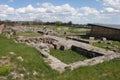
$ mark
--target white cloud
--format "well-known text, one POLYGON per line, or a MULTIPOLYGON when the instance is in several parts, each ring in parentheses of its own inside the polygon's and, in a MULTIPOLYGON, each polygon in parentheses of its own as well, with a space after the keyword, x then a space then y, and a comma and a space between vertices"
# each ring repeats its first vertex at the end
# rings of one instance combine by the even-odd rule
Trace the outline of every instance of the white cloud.
POLYGON ((31 4, 25 7, 23 7, 15 9, 7 5, 0 5, 1 8, 5 8, 4 9, 4 11, 1 9, 0 13, 1 11, 2 13, 0 14, 6 14, 2 16, 7 16, 10 14, 14 14, 14 17, 10 20, 34 20, 39 18, 40 19, 44 21, 54 21, 59 20, 67 22, 68 21, 78 22, 80 21, 85 22, 87 19, 88 21, 87 17, 84 16, 90 16, 88 17, 93 18, 93 16, 99 16, 100 13, 96 9, 88 7, 75 8, 69 5, 70 4, 65 4, 57 6, 54 5, 50 3, 43 3, 42 6, 36 7, 36 8, 31 5, 31 4), (8 13, 9 11, 9 14, 8 13))
POLYGON ((10 7, 7 5, 0 5, 0 13, 9 14, 14 14, 14 8, 10 7))
POLYGON ((109 7, 108 7, 104 9, 106 12, 111 13, 120 13, 120 10, 117 10, 113 8, 109 7))
POLYGON ((19 13, 23 13, 32 12, 35 10, 32 5, 28 5, 27 7, 19 8, 15 10, 19 13))
POLYGON ((30 20, 34 18, 41 18, 41 19, 46 21, 51 20, 49 21, 59 20, 63 20, 59 18, 64 18, 66 16, 76 15, 80 15, 80 13, 78 13, 78 10, 72 7, 68 4, 61 5, 59 6, 55 6, 50 3, 43 3, 41 7, 34 8, 32 5, 28 5, 28 6, 16 9, 16 13, 20 15, 19 16, 26 18, 26 19, 23 20, 27 20, 26 16, 27 18, 28 16, 28 20, 30 20), (45 18, 47 19, 44 19, 45 18))
POLYGON ((5 14, 0 14, 0 17, 4 17, 3 18, 8 16, 5 14))
POLYGON ((80 11, 84 13, 82 14, 86 16, 91 15, 99 15, 100 14, 99 11, 96 10, 96 9, 88 7, 82 7, 81 6, 80 11))
POLYGON ((61 5, 59 6, 55 6, 50 3, 44 3, 42 4, 43 8, 45 8, 47 13, 58 13, 65 14, 72 13, 76 12, 75 8, 72 7, 68 4, 61 5))
MULTIPOLYGON (((100 10, 100 14, 101 13, 107 16, 109 15, 114 15, 118 14, 119 16, 120 12, 120 5, 119 7, 120 3, 120 0, 95 0, 98 2, 102 3, 103 9, 100 10)), ((109 17, 110 17, 111 16, 109 16, 109 17)))
POLYGON ((120 13, 120 0, 103 0, 103 5, 105 6, 104 10, 111 13, 120 13))
MULTIPOLYGON (((22 7, 15 9, 14 8, 7 5, 0 5, 0 18, 7 18, 13 20, 32 20, 39 19, 45 21, 53 21, 60 20, 64 22, 72 21, 72 22, 76 23, 80 23, 95 22, 103 20, 114 17, 114 16, 111 17, 111 13, 112 15, 117 14, 119 14, 120 13, 120 9, 116 8, 115 4, 119 5, 117 4, 119 3, 116 3, 116 1, 118 2, 119 0, 115 0, 115 1, 114 4, 113 5, 112 3, 114 2, 109 2, 109 0, 105 0, 103 0, 104 8, 100 10, 95 9, 97 8, 92 8, 87 6, 85 7, 75 8, 68 4, 65 4, 56 6, 50 3, 45 3, 41 4, 41 6, 34 7, 30 4, 24 7, 22 7), (9 15, 12 15, 12 17, 9 17, 9 15)), ((114 1, 112 0, 110 0, 110 1, 114 1)))
POLYGON ((106 6, 110 6, 117 9, 120 9, 120 0, 103 0, 103 4, 106 6))

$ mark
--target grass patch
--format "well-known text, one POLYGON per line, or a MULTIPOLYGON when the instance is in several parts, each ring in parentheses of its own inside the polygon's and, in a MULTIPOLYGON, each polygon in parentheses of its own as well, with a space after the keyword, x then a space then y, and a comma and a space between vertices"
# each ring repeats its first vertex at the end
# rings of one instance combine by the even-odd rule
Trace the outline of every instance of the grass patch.
MULTIPOLYGON (((53 80, 54 76, 53 78, 53 75, 57 75, 59 73, 55 71, 50 68, 43 60, 42 56, 40 54, 35 48, 27 46, 26 44, 17 43, 13 43, 15 42, 11 39, 8 39, 2 36, 0 36, 0 57, 4 56, 5 55, 9 55, 9 52, 15 52, 16 55, 12 57, 11 62, 13 62, 17 67, 18 68, 12 70, 14 71, 14 70, 19 72, 20 74, 21 72, 20 68, 21 69, 23 67, 28 70, 26 71, 30 73, 30 75, 26 77, 27 79, 28 80, 33 80, 46 79, 44 80, 51 78, 53 80), (23 56, 21 57, 25 60, 22 62, 17 59, 17 58, 19 56, 23 56), (37 77, 33 75, 33 72, 34 70, 38 72, 39 73, 37 77)), ((22 74, 24 74, 23 72, 22 74)))
POLYGON ((4 67, 0 67, 0 75, 7 75, 10 69, 10 66, 2 66, 4 67))
POLYGON ((32 37, 38 37, 42 35, 36 32, 28 31, 25 32, 19 32, 15 35, 19 36, 32 37))
POLYGON ((107 50, 113 50, 110 48, 106 48, 106 46, 113 47, 113 46, 117 46, 118 48, 117 47, 118 51, 116 52, 120 52, 120 42, 118 41, 112 41, 112 44, 102 43, 98 43, 96 42, 92 44, 94 46, 106 49, 107 50))
POLYGON ((85 34, 91 31, 89 30, 91 29, 83 28, 75 28, 71 27, 73 28, 69 28, 68 32, 79 34, 82 33, 80 34, 85 34))
POLYGON ((46 25, 47 28, 52 29, 63 28, 70 28, 67 26, 62 26, 50 25, 46 25))
POLYGON ((107 62, 102 63, 97 65, 91 66, 81 67, 73 71, 70 71, 63 74, 56 78, 58 79, 55 80, 120 80, 120 71, 119 66, 120 68, 120 62, 119 64, 120 60, 120 59, 114 59, 114 60, 107 62))
POLYGON ((69 32, 75 34, 85 34, 91 31, 89 30, 91 29, 85 28, 79 28, 66 26, 58 26, 52 25, 54 26, 47 26, 47 28, 52 29, 53 29, 57 32, 61 32, 60 33, 63 31, 64 32, 69 32))
POLYGON ((63 62, 68 64, 71 63, 78 61, 81 61, 87 59, 86 57, 75 52, 71 50, 64 50, 66 51, 52 49, 50 52, 50 54, 61 60, 63 62))

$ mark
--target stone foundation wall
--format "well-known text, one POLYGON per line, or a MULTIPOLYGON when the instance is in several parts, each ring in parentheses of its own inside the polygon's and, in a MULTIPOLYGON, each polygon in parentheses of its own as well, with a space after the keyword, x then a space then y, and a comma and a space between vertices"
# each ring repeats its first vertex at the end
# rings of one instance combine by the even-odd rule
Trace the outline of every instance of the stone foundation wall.
POLYGON ((84 60, 85 61, 80 61, 69 64, 69 67, 70 65, 72 70, 73 70, 82 66, 89 66, 94 65, 105 62, 106 61, 111 61, 109 60, 120 58, 120 54, 110 54, 112 55, 107 55, 93 58, 84 60))
POLYGON ((96 26, 92 26, 92 30, 91 31, 90 36, 93 36, 97 38, 105 37, 112 40, 116 40, 120 41, 120 37, 118 37, 120 34, 120 30, 116 29, 109 28, 96 26))
POLYGON ((99 56, 103 56, 104 55, 96 52, 90 51, 89 51, 80 47, 74 46, 72 46, 71 49, 76 52, 85 56, 89 58, 91 58, 99 56))

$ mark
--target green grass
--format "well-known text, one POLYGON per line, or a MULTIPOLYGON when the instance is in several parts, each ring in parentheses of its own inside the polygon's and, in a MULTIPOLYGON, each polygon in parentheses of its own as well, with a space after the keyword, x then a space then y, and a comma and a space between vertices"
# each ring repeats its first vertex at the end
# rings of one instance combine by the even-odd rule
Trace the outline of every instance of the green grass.
MULTIPOLYGON (((38 80, 41 79, 47 79, 51 78, 51 79, 55 78, 52 76, 57 74, 59 73, 55 71, 50 68, 43 60, 42 56, 40 54, 35 48, 27 46, 27 45, 19 43, 15 43, 11 40, 13 39, 6 39, 5 37, 1 36, 0 37, 0 57, 7 55, 9 55, 9 52, 15 52, 16 54, 14 57, 13 56, 11 61, 18 67, 16 69, 12 69, 19 72, 21 72, 19 73, 24 72, 18 69, 22 69, 20 68, 24 67, 26 68, 29 73, 30 71, 30 75, 26 77, 27 79, 34 80, 37 78, 38 80), (17 58, 18 56, 22 56, 24 60, 23 62, 18 61, 17 58), (36 76, 38 77, 32 75, 34 70, 38 72, 39 72, 39 76, 36 76)), ((13 68, 12 65, 11 68, 13 68)))
POLYGON ((67 26, 60 26, 50 25, 46 25, 46 28, 52 29, 61 28, 70 28, 67 26))
POLYGON ((81 67, 73 71, 67 72, 59 76, 58 79, 55 80, 120 80, 120 68, 119 70, 120 63, 120 59, 116 59, 114 60, 113 60, 109 62, 105 62, 101 64, 95 65, 93 66, 81 67))
MULTIPOLYGON (((61 74, 60 74, 56 71, 52 70, 47 64, 47 63, 44 62, 42 57, 38 51, 34 48, 28 46, 24 44, 16 43, 15 43, 10 39, 6 39, 5 37, 1 36, 0 37, 0 57, 4 55, 8 55, 10 51, 11 52, 15 52, 16 54, 17 55, 13 56, 11 62, 13 62, 16 66, 17 64, 17 68, 15 69, 11 66, 9 67, 12 68, 13 68, 13 70, 17 71, 21 73, 23 72, 23 73, 25 72, 18 70, 22 68, 20 67, 25 67, 27 70, 28 71, 30 72, 30 76, 24 76, 26 77, 22 80, 120 80, 120 59, 115 59, 111 61, 102 63, 97 65, 84 67, 81 67, 72 71, 67 71, 61 74), (22 56, 24 60, 23 62, 18 61, 18 60, 15 58, 19 56, 22 56), (33 76, 32 74, 33 70, 35 70, 40 74, 37 76, 33 76)), ((7 80, 12 80, 11 78, 6 76, 7 78, 7 80)))
POLYGON ((4 66, 0 67, 0 75, 7 75, 10 69, 10 66, 4 66))
POLYGON ((61 32, 61 31, 64 31, 64 32, 70 32, 70 33, 74 33, 74 34, 85 34, 88 33, 91 30, 86 28, 75 28, 75 27, 68 27, 68 26, 54 26, 54 25, 53 26, 47 26, 47 28, 56 30, 56 32, 61 32), (58 28, 60 28, 58 29, 58 28), (60 30, 59 29, 60 29, 60 30))
POLYGON ((26 32, 19 32, 15 35, 19 36, 32 37, 38 37, 42 35, 36 32, 28 31, 26 32))
POLYGON ((81 33, 84 34, 88 33, 90 30, 91 29, 81 28, 73 28, 73 27, 69 29, 68 32, 79 34, 81 33))
POLYGON ((109 46, 113 47, 114 46, 118 46, 118 52, 120 52, 120 42, 118 41, 112 41, 112 44, 102 43, 98 43, 96 42, 92 44, 94 46, 106 49, 107 50, 112 50, 110 49, 105 47, 105 46, 109 46))
POLYGON ((80 54, 75 52, 71 50, 64 50, 66 51, 52 49, 50 52, 50 54, 56 57, 62 61, 63 62, 68 64, 71 63, 78 61, 81 61, 87 59, 87 58, 82 55, 80 55, 80 54))

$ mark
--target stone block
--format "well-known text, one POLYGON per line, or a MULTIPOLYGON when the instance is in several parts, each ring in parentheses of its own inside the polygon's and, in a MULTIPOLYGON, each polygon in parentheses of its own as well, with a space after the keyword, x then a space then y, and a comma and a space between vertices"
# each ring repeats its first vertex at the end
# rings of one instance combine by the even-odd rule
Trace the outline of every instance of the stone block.
POLYGON ((107 41, 107 38, 103 37, 102 36, 102 41, 107 41))
POLYGON ((66 45, 61 45, 60 49, 62 50, 66 50, 71 49, 66 45))
POLYGON ((89 40, 95 40, 95 37, 89 37, 89 40))
POLYGON ((107 44, 112 44, 112 41, 108 41, 107 44))

